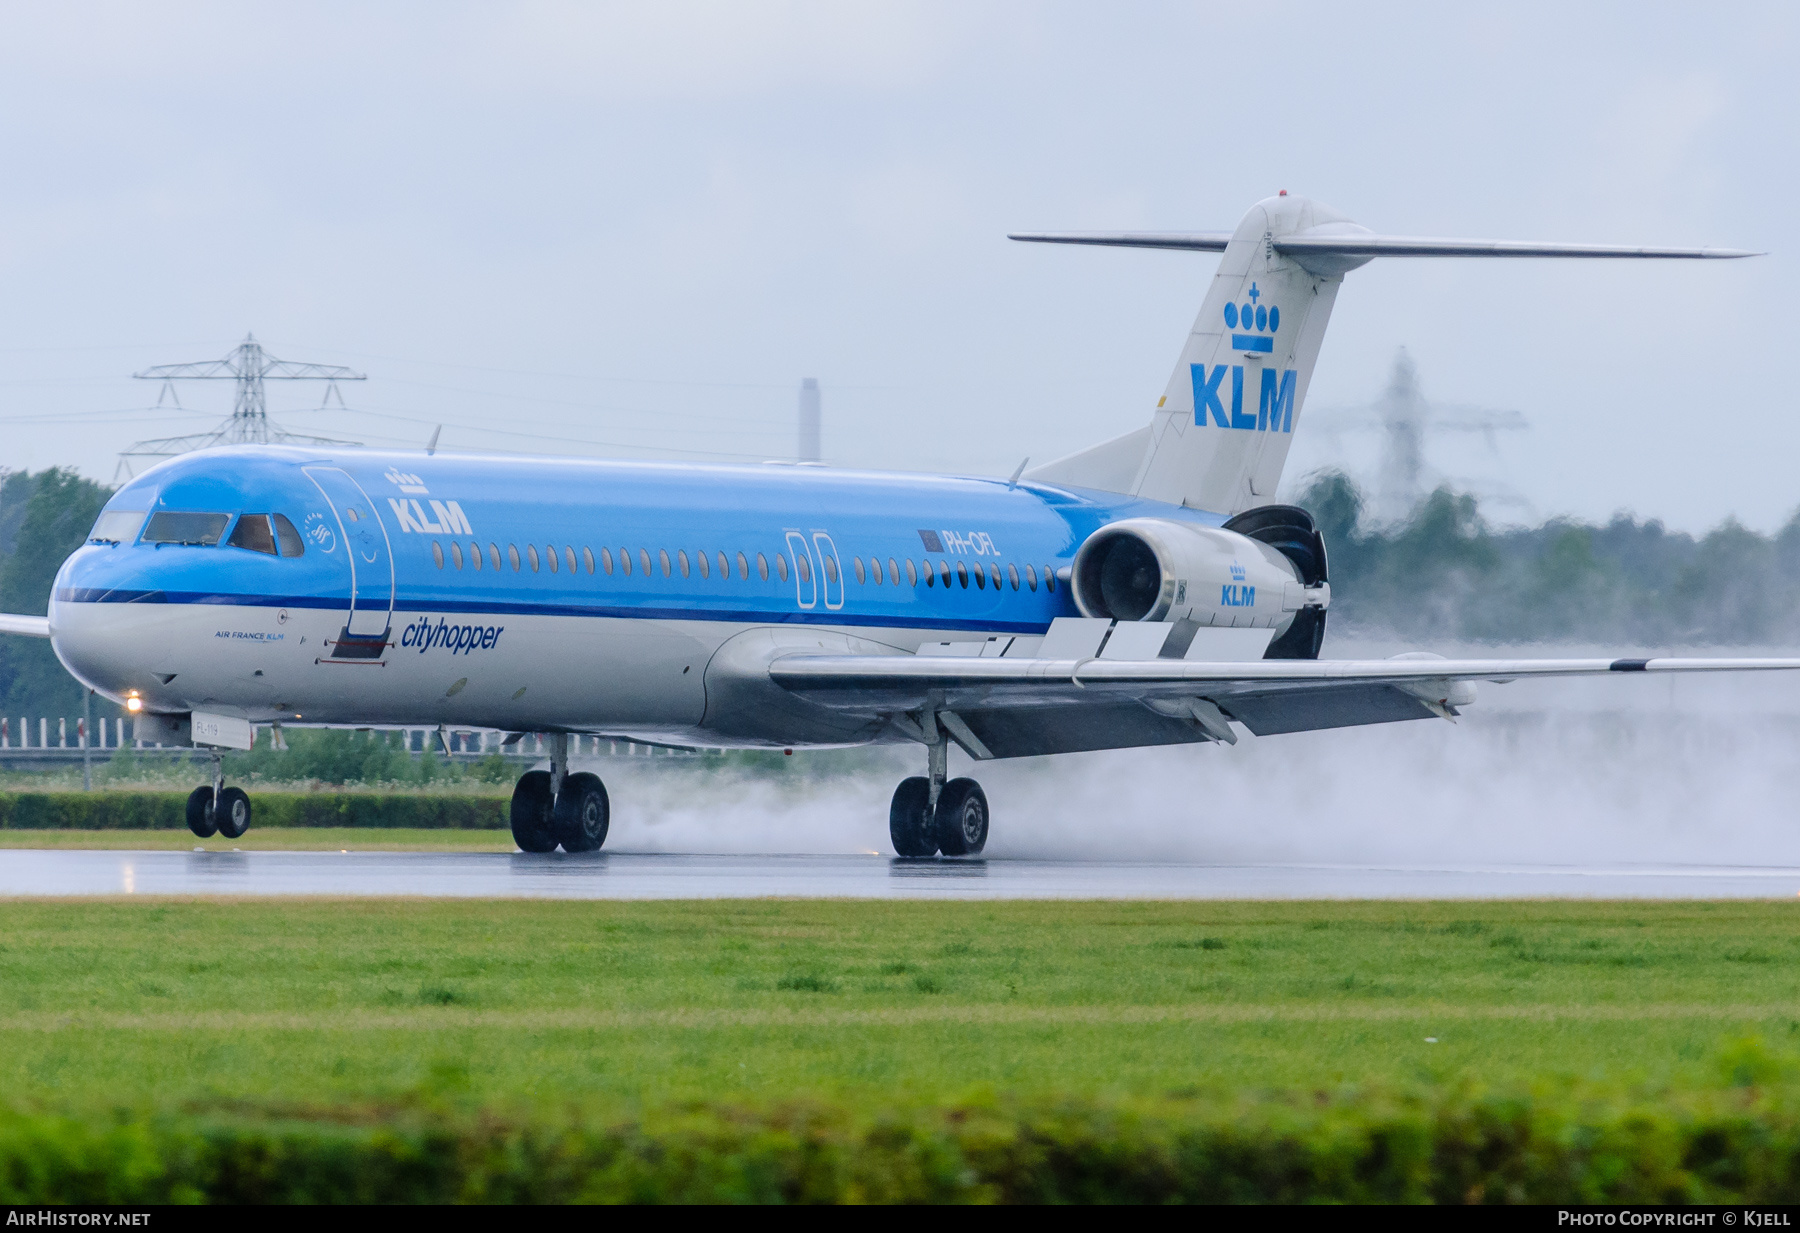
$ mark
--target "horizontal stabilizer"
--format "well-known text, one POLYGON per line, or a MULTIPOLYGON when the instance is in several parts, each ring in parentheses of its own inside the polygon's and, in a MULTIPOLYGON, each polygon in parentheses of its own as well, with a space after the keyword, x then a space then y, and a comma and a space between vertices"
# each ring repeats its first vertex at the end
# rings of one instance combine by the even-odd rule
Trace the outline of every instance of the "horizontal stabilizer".
POLYGON ((48 617, 16 614, 0 613, 0 634, 11 634, 43 638, 50 638, 51 634, 48 617))
POLYGON ((1020 233, 1007 235, 1010 240, 1027 242, 1220 252, 1224 251, 1231 237, 1229 232, 1190 233, 1168 232, 1062 232, 1058 233, 1020 233))
MULTIPOLYGON (((1271 241, 1275 252, 1286 255, 1493 257, 1556 258, 1736 259, 1764 254, 1749 250, 1709 247, 1671 247, 1345 234, 1318 236, 1292 236, 1271 241)), ((1231 237, 1229 232, 1065 232, 1008 234, 1014 241, 1213 252, 1223 252, 1231 237)))

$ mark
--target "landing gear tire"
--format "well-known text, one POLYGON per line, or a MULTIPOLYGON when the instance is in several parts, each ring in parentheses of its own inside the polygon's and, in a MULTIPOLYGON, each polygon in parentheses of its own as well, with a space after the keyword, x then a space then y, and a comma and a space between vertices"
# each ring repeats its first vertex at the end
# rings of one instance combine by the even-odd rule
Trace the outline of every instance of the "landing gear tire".
POLYGON ((564 850, 570 853, 598 851, 604 843, 609 829, 610 807, 608 795, 600 778, 592 773, 577 773, 566 777, 553 809, 555 832, 564 850))
POLYGON ((187 825, 197 837, 204 839, 213 837, 219 829, 214 815, 213 802, 213 788, 209 785, 202 785, 194 790, 187 799, 185 810, 187 825))
POLYGON ((890 807, 890 836, 895 852, 902 857, 929 857, 936 854, 938 847, 929 806, 930 782, 926 777, 910 777, 901 782, 894 793, 890 807))
POLYGON ((977 782, 969 778, 957 778, 946 783, 940 792, 933 822, 936 846, 946 856, 978 855, 983 851, 989 830, 989 807, 985 794, 977 782))
POLYGON ((548 853, 554 851, 559 841, 553 815, 553 799, 550 774, 546 771, 530 771, 520 777, 513 793, 510 808, 511 829, 516 844, 523 851, 530 853, 548 853))
POLYGON ((239 839, 249 828, 251 821, 251 804, 247 794, 238 787, 226 787, 220 794, 211 811, 219 836, 229 839, 239 839))

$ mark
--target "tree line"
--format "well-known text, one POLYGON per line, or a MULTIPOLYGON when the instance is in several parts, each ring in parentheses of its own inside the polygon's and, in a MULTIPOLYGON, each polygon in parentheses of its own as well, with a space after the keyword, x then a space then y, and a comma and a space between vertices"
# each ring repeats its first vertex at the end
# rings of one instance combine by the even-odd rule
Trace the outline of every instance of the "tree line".
POLYGON ((1774 535, 1764 536, 1729 517, 1702 537, 1667 529, 1661 521, 1621 512, 1602 525, 1558 517, 1534 527, 1494 527, 1484 518, 1475 497, 1443 487, 1429 495, 1398 525, 1372 525, 1365 520, 1363 497, 1354 482, 1338 471, 1313 475, 1297 502, 1314 515, 1327 542, 1334 622, 1364 631, 1471 641, 1597 642, 1640 647, 1778 644, 1800 640, 1800 509, 1774 535))

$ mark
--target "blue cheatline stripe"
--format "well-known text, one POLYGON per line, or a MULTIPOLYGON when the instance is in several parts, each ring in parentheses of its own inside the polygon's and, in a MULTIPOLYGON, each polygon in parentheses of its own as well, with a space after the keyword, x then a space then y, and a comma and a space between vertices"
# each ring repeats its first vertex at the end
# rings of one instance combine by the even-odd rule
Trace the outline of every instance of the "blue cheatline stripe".
POLYGON ((1239 334, 1232 334, 1232 345, 1235 350, 1265 353, 1272 353, 1273 338, 1239 334))
MULTIPOLYGON (((823 611, 676 608, 457 601, 426 603, 410 599, 396 602, 393 616, 456 614, 730 622, 748 624, 812 624, 850 627, 899 628, 1039 635, 1048 629, 1048 621, 1011 621, 935 616, 890 615, 823 611)), ((234 595, 206 592, 135 592, 64 589, 55 594, 59 603, 118 603, 147 601, 122 599, 118 596, 155 594, 159 603, 240 607, 315 609, 349 611, 347 599, 304 596, 234 595)))

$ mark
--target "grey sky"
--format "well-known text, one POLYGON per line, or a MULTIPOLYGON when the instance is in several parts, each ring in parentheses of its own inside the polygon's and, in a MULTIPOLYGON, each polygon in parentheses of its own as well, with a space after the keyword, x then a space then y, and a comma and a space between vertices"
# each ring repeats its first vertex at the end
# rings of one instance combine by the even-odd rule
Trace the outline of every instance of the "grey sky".
MULTIPOLYGON (((1800 322, 1793 301, 1796 19, 1790 6, 909 5, 434 5, 7 5, 0 22, 0 466, 74 465, 102 480, 130 440, 204 428, 228 409, 227 389, 183 393, 195 416, 150 415, 157 387, 127 379, 135 368, 221 355, 250 329, 278 356, 356 365, 371 379, 345 391, 357 413, 307 411, 317 393, 275 390, 271 406, 291 428, 382 442, 421 443, 441 421, 445 446, 686 457, 789 455, 798 379, 816 374, 825 388, 825 455, 837 463, 1004 473, 1148 422, 1216 257, 1010 245, 1007 229, 1231 228, 1251 202, 1282 187, 1322 199, 1381 232, 1747 246, 1774 254, 1744 263, 1378 262, 1349 277, 1322 354, 1309 405, 1368 401, 1405 343, 1434 396, 1525 411, 1534 431, 1505 442, 1499 473, 1538 511, 1601 517, 1622 506, 1698 529, 1730 513, 1768 529, 1800 502, 1793 471, 1800 435, 1783 358, 1800 322)), ((1296 463, 1325 461, 1303 423, 1296 463)))

